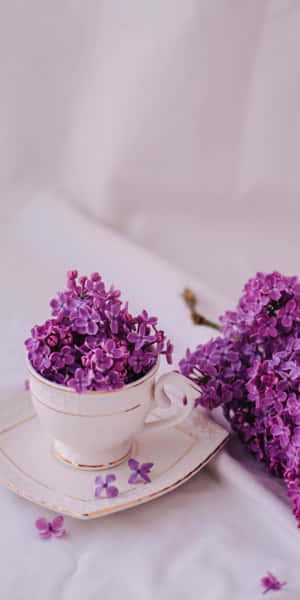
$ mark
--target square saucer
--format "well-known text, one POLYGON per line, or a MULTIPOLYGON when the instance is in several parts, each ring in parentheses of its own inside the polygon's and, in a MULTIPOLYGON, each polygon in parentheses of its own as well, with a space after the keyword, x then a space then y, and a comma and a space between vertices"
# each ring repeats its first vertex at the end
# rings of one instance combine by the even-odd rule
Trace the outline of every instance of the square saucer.
POLYGON ((223 447, 229 437, 229 433, 204 414, 197 412, 197 417, 190 416, 186 421, 165 431, 138 436, 133 445, 130 457, 142 462, 154 462, 151 472, 151 483, 137 483, 133 485, 128 483, 130 472, 127 461, 111 469, 94 472, 78 470, 61 462, 54 456, 50 438, 41 428, 39 420, 32 406, 30 392, 24 390, 0 405, 0 480, 16 493, 37 504, 45 506, 57 512, 82 519, 90 519, 103 516, 147 502, 173 490, 193 476, 211 460, 223 447), (117 476, 116 484, 119 490, 119 496, 112 498, 102 497, 98 499, 94 497, 95 484, 94 479, 97 474, 105 475, 112 472, 117 476))

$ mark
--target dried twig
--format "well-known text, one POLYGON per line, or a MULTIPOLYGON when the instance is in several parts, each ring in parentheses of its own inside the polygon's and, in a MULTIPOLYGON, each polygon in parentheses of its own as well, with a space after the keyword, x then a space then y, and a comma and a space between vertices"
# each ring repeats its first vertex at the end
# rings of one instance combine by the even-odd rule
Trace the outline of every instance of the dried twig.
POLYGON ((220 326, 216 323, 208 319, 196 311, 197 300, 196 296, 193 291, 188 288, 185 288, 182 294, 182 298, 190 310, 191 318, 194 324, 198 325, 202 325, 207 326, 219 330, 220 326))

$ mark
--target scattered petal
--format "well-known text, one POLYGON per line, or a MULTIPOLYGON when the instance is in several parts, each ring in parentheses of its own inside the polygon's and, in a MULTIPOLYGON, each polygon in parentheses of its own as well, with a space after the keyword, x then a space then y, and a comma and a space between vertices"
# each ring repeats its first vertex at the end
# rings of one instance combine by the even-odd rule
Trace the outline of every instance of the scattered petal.
POLYGON ((52 521, 52 531, 56 531, 60 529, 63 525, 64 521, 64 517, 61 514, 52 521))
POLYGON ((40 531, 48 531, 49 529, 49 524, 45 518, 40 518, 35 522, 36 528, 40 531))
POLYGON ((139 463, 137 460, 133 459, 129 459, 128 461, 128 465, 130 469, 134 471, 130 476, 128 480, 128 483, 132 484, 136 483, 137 479, 139 478, 143 479, 145 483, 150 483, 151 481, 150 476, 149 478, 148 474, 154 465, 155 464, 151 462, 139 463))
POLYGON ((96 498, 100 498, 105 493, 106 497, 111 498, 117 496, 119 493, 118 487, 110 485, 112 482, 116 481, 116 475, 114 474, 107 474, 104 480, 102 476, 97 476, 94 483, 99 484, 95 489, 95 494, 94 494, 96 498))
POLYGON ((64 516, 60 515, 54 518, 52 522, 48 522, 45 518, 41 518, 36 521, 35 525, 39 532, 40 537, 43 539, 49 539, 52 535, 55 537, 62 537, 66 534, 66 530, 62 528, 64 521, 64 516))
POLYGON ((115 486, 110 486, 108 487, 107 488, 107 497, 109 497, 109 498, 118 496, 119 492, 117 487, 115 486))
POLYGON ((286 585, 286 582, 280 582, 272 573, 268 572, 267 571, 267 575, 261 579, 261 584, 264 588, 263 594, 264 592, 264 594, 270 591, 278 591, 282 589, 282 587, 286 585))
POLYGON ((128 460, 128 465, 131 470, 137 470, 139 467, 140 463, 136 460, 132 458, 128 460))
POLYGON ((138 474, 139 473, 135 472, 131 474, 128 480, 128 483, 133 484, 135 484, 137 480, 138 476, 138 474))
POLYGON ((96 498, 100 497, 103 489, 103 487, 96 487, 95 490, 94 494, 96 498))
POLYGON ((97 484, 104 485, 104 481, 101 475, 97 476, 95 479, 95 483, 97 484))

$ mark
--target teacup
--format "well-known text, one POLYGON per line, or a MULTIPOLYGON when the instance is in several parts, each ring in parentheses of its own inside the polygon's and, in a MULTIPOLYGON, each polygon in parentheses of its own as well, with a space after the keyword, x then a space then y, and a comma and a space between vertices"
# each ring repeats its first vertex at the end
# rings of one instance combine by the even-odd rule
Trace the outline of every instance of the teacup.
POLYGON ((188 379, 175 371, 164 374, 155 383, 155 378, 159 365, 158 363, 143 377, 117 390, 111 391, 89 391, 79 394, 71 388, 51 382, 43 377, 27 362, 30 380, 30 388, 34 407, 43 427, 52 436, 54 455, 66 463, 81 469, 104 469, 118 464, 128 457, 135 437, 142 432, 146 434, 150 431, 158 431, 177 425, 187 417, 194 405, 194 400, 202 391, 188 379), (146 421, 149 414, 155 407, 172 403, 164 388, 165 384, 170 384, 181 390, 181 402, 177 406, 176 414, 151 422, 146 421))

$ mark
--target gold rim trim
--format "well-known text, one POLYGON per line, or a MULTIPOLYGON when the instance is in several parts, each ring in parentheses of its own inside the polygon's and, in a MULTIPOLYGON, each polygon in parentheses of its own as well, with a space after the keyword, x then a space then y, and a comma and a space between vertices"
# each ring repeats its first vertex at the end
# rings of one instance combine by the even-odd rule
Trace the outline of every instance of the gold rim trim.
MULTIPOLYGON (((144 503, 147 499, 158 497, 166 491, 175 488, 183 482, 187 480, 210 461, 225 445, 231 436, 228 433, 223 440, 208 456, 191 471, 181 478, 161 489, 139 498, 118 505, 95 511, 89 513, 73 511, 62 506, 49 503, 43 500, 30 495, 20 489, 0 475, 0 480, 9 488, 17 494, 39 505, 45 506, 53 510, 62 512, 69 515, 83 519, 87 519, 91 517, 118 511, 129 506, 133 506, 137 504, 144 503)), ((180 462, 193 448, 199 440, 199 438, 179 425, 174 427, 193 439, 193 441, 184 454, 169 466, 167 470, 160 474, 160 476, 164 475, 180 462)), ((1 447, 0 451, 5 458, 27 477, 39 485, 51 491, 57 491, 51 488, 46 484, 35 479, 27 473, 8 456, 1 447)), ((0 434, 5 433, 35 418, 37 415, 32 415, 1 431, 0 434)), ((83 499, 70 495, 64 494, 65 497, 83 502, 90 502, 90 499, 83 499)))
POLYGON ((117 512, 123 508, 140 504, 151 498, 159 497, 163 492, 175 488, 183 482, 187 480, 206 464, 223 448, 230 436, 228 433, 225 438, 208 457, 183 477, 168 485, 161 489, 134 500, 129 501, 122 504, 95 511, 88 513, 83 513, 67 509, 61 506, 49 503, 40 499, 37 499, 21 490, 6 480, 0 475, 0 480, 11 489, 19 495, 33 502, 47 507, 56 511, 58 511, 84 519, 88 519, 90 517, 113 512, 117 512))
POLYGON ((118 464, 125 460, 128 455, 129 457, 129 455, 131 451, 131 446, 130 448, 122 457, 110 462, 96 465, 88 465, 74 462, 64 457, 53 447, 53 452, 54 454, 59 460, 72 466, 84 469, 98 469, 113 466, 118 464))
MULTIPOLYGON (((39 485, 52 492, 56 492, 55 488, 52 488, 45 483, 35 478, 30 475, 16 463, 15 462, 11 457, 7 455, 3 448, 0 448, 1 453, 17 470, 23 474, 29 479, 35 483, 39 485)), ((91 502, 91 499, 86 499, 75 496, 73 496, 68 494, 64 494, 65 497, 74 500, 84 502, 91 502)), ((21 422, 17 424, 21 425, 23 423, 21 422)))
MULTIPOLYGON (((16 427, 20 425, 22 425, 34 419, 38 415, 34 414, 30 416, 25 418, 22 420, 12 425, 7 427, 4 429, 0 431, 0 435, 4 434, 12 430, 16 427)), ((1 447, 0 450, 2 451, 1 447)))
MULTIPOLYGON (((159 475, 160 477, 168 472, 189 454, 189 453, 198 442, 199 438, 179 425, 175 426, 176 429, 192 439, 191 443, 182 455, 178 458, 172 463, 163 471, 159 475)), ((10 457, 9 457, 2 447, 0 451, 5 458, 20 472, 33 482, 49 490, 49 491, 56 492, 56 489, 49 486, 45 483, 33 477, 23 469, 10 457)), ((22 420, 9 427, 4 430, 0 431, 0 435, 17 427, 37 417, 36 413, 35 415, 22 420)), ((68 494, 64 494, 64 497, 84 503, 90 502, 94 500, 94 498, 82 498, 68 494)), ((121 493, 120 495, 125 495, 137 488, 130 488, 121 493)), ((136 441, 134 441, 131 451, 136 444, 136 441)))
MULTIPOLYGON (((156 363, 148 373, 136 381, 128 384, 120 388, 113 390, 102 391, 92 390, 84 392, 81 394, 83 397, 87 395, 96 394, 110 394, 115 392, 119 392, 119 393, 138 386, 148 380, 151 376, 155 375, 158 369, 159 365, 159 360, 156 363)), ((52 389, 56 389, 61 391, 79 395, 76 391, 65 386, 50 382, 41 375, 35 371, 27 359, 27 369, 32 377, 44 385, 52 389)))
POLYGON ((32 396, 36 402, 57 413, 66 415, 70 416, 86 418, 92 418, 109 417, 122 414, 128 413, 134 410, 135 410, 141 406, 141 404, 138 404, 125 410, 117 412, 111 413, 94 414, 90 415, 77 413, 73 413, 57 409, 40 400, 33 392, 31 392, 32 396))

